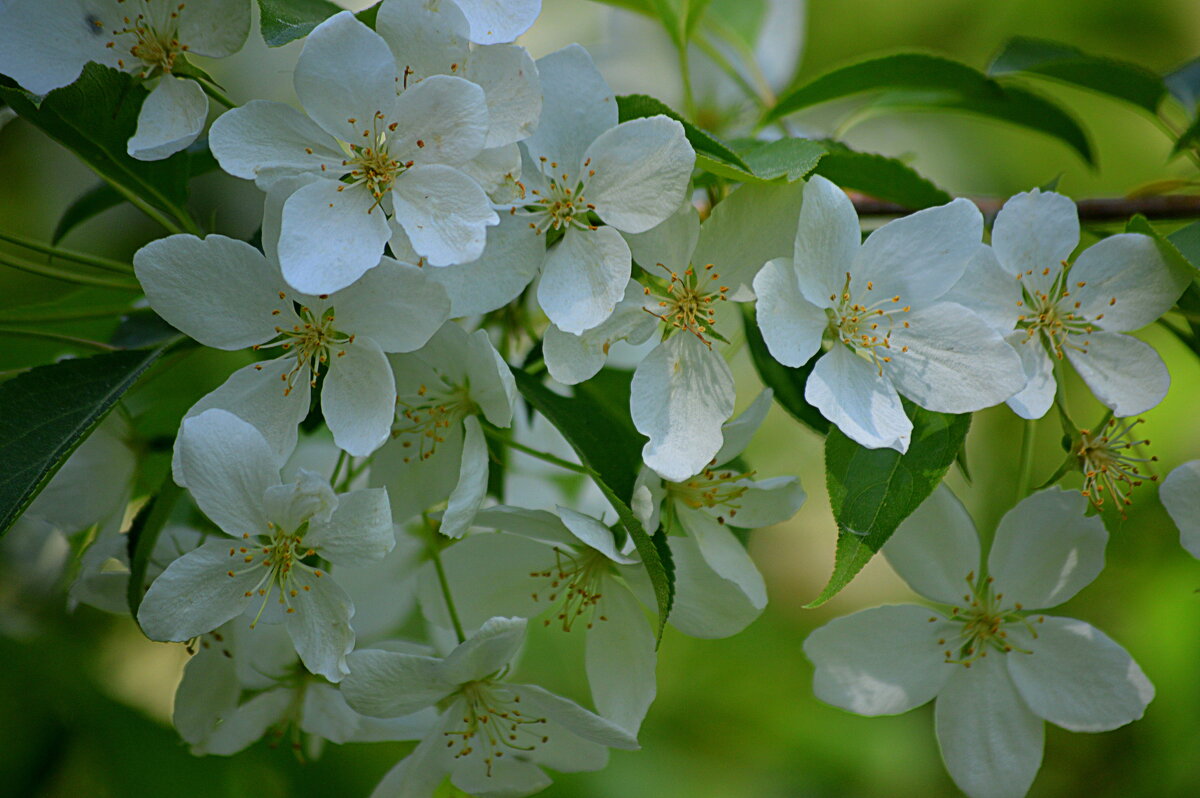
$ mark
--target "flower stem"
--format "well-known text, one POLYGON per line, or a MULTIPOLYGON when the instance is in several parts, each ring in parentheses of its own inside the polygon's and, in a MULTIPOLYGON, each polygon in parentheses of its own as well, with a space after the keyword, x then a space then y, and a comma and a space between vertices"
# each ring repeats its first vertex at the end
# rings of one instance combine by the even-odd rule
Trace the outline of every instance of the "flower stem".
POLYGON ((32 323, 46 323, 116 317, 129 312, 130 308, 127 304, 92 308, 82 308, 70 310, 39 312, 21 312, 9 313, 5 315, 5 321, 25 324, 32 323))
POLYGON ((483 425, 484 434, 510 448, 564 469, 589 476, 593 475, 592 471, 586 467, 566 460, 553 455, 524 445, 513 440, 498 430, 483 425))
POLYGON ((72 261, 105 270, 129 275, 133 273, 133 267, 129 264, 119 261, 69 250, 59 248, 36 241, 0 231, 0 240, 6 241, 21 247, 62 259, 72 261))
MULTIPOLYGON (((435 568, 441 590, 457 639, 460 644, 466 640, 465 634, 452 597, 448 580, 440 555, 440 541, 435 539, 430 542, 431 559, 435 568)), ((432 535, 436 536, 439 534, 426 517, 426 525, 432 535)))
POLYGON ((685 40, 678 46, 679 64, 683 91, 684 113, 689 120, 696 120, 696 107, 691 80, 688 49, 688 44, 685 40))
POLYGON ((14 336, 47 339, 76 345, 94 349, 105 352, 118 351, 118 347, 97 341, 53 332, 6 327, 0 327, 0 336, 14 336))
POLYGON ((0 266, 5 266, 52 279, 84 285, 140 292, 142 288, 136 283, 97 276, 83 274, 33 262, 7 254, 0 254, 0 266))
POLYGON ((1036 425, 1036 420, 1030 419, 1024 421, 1020 455, 1020 462, 1017 483, 1017 502, 1022 501, 1026 497, 1032 475, 1034 459, 1034 448, 1036 425))

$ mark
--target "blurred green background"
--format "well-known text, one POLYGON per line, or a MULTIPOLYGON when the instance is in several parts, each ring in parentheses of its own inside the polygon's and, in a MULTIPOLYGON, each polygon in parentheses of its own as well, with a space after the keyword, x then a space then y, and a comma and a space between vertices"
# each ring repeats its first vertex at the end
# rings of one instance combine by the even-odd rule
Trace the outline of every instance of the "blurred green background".
MULTIPOLYGON (((817 611, 801 608, 818 593, 831 568, 835 531, 824 490, 820 440, 776 409, 747 456, 761 475, 799 473, 811 498, 792 522, 755 533, 749 546, 767 579, 772 604, 746 632, 729 640, 700 642, 669 631, 660 649, 658 697, 641 732, 641 753, 614 752, 608 770, 558 776, 547 797, 789 798, 803 796, 934 796, 958 794, 938 760, 930 706, 895 718, 862 719, 815 701, 801 643, 812 628, 861 607, 913 598, 882 560, 874 561, 842 594, 817 611)), ((0 796, 364 796, 407 747, 403 744, 328 746, 322 759, 301 766, 289 751, 259 745, 231 759, 191 757, 169 726, 171 696, 185 657, 182 647, 148 643, 129 622, 85 607, 67 615, 58 599, 14 594, 0 585, 0 612, 30 614, 38 621, 25 635, 0 638, 0 796)), ((1084 618, 1128 647, 1159 691, 1142 721, 1107 735, 1072 734, 1048 726, 1044 765, 1031 793, 1035 796, 1200 796, 1200 678, 1200 565, 1179 547, 1178 534, 1148 486, 1138 490, 1127 520, 1110 517, 1109 565, 1098 580, 1055 614, 1084 618)), ((881 53, 917 49, 939 52, 980 67, 1013 35, 1039 36, 1165 71, 1200 53, 1200 5, 1193 0, 1008 0, 988 4, 962 0, 813 0, 807 4, 798 75, 803 80, 838 64, 881 53)), ((868 118, 844 136, 854 147, 901 157, 952 193, 1003 197, 1062 175, 1059 189, 1075 197, 1120 196, 1149 181, 1193 175, 1184 159, 1168 161, 1170 143, 1141 112, 1093 95, 1039 80, 1035 88, 1059 100, 1086 125, 1099 155, 1099 169, 1091 170, 1063 145, 1039 135, 968 117, 910 113, 868 118)), ((575 40, 588 46, 618 92, 651 92, 676 105, 681 92, 666 39, 642 19, 582 0, 546 0, 543 16, 523 41, 537 57, 575 40)), ((62 210, 95 180, 86 168, 19 119, 0 130, 0 229, 47 241, 62 210)), ((1010 411, 1000 408, 976 414, 968 445, 973 484, 955 470, 949 478, 982 527, 991 527, 1014 500, 1020 426, 1010 411)), ((1200 363, 1165 330, 1143 332, 1168 363, 1174 382, 1165 402, 1145 417, 1161 474, 1200 454, 1200 363)), ((245 52, 214 69, 235 99, 291 98, 289 71, 299 45, 270 52, 253 36, 245 52)), ((150 418, 166 435, 190 396, 216 386, 235 363, 236 356, 206 354, 165 375, 150 418)), ((252 186, 220 174, 200 179, 194 205, 224 233, 253 233, 260 196, 252 186)), ((158 232, 134 210, 118 208, 87 222, 64 241, 68 247, 124 258, 158 232)), ((520 674, 586 697, 579 643, 551 633, 534 637, 520 674)), ((62 284, 0 270, 0 314, 9 318, 23 305, 56 301, 85 306, 111 300, 95 289, 64 296, 62 284)), ((66 351, 58 343, 0 334, 0 372, 50 360, 66 351)), ((1038 426, 1036 479, 1046 477, 1062 459, 1057 421, 1049 417, 1038 426)), ((744 351, 735 356, 740 410, 760 387, 744 351)), ((1101 410, 1078 385, 1070 404, 1080 423, 1097 420, 1101 410)), ((104 340, 112 323, 98 322, 72 331, 104 340)), ((835 124, 817 115, 803 124, 835 124)))

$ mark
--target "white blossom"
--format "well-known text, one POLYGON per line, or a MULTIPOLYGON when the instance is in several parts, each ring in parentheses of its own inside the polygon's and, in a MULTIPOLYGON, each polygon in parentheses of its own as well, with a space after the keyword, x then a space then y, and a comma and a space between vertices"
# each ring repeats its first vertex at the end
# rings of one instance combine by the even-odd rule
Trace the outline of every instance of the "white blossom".
POLYGON ((1018 354, 981 318, 961 305, 940 299, 958 280, 981 247, 982 215, 964 198, 890 222, 872 233, 862 244, 854 206, 842 190, 824 178, 815 175, 805 187, 793 258, 772 260, 755 276, 754 289, 758 296, 757 319, 770 353, 785 366, 801 367, 822 350, 822 339, 828 332, 831 346, 819 357, 807 381, 804 398, 848 436, 867 448, 889 447, 906 452, 913 428, 900 401, 901 394, 928 410, 953 413, 976 411, 1008 399, 1024 385, 1018 354))
POLYGON ((301 469, 296 482, 282 485, 274 454, 257 429, 226 411, 213 408, 183 422, 178 440, 180 472, 197 505, 223 533, 173 562, 150 587, 139 609, 139 622, 146 635, 154 640, 185 641, 211 631, 245 612, 253 612, 252 628, 260 620, 284 623, 301 659, 310 671, 336 683, 346 674, 345 656, 353 647, 352 602, 324 567, 305 562, 314 555, 335 565, 370 562, 383 558, 395 545, 384 489, 370 489, 337 495, 321 475, 301 469))
POLYGON ((197 81, 176 75, 178 59, 187 56, 225 57, 240 50, 248 36, 251 20, 249 0, 201 0, 179 4, 178 0, 15 0, 0 8, 0 72, 10 76, 26 89, 38 96, 74 82, 89 61, 131 72, 141 79, 158 81, 141 108, 135 135, 128 140, 128 155, 145 161, 165 158, 193 143, 203 129, 208 113, 208 98, 197 81))
POLYGON ((1178 467, 1171 472, 1162 483, 1159 489, 1159 497, 1164 507, 1180 531, 1180 541, 1182 546, 1195 557, 1200 558, 1200 460, 1193 460, 1178 467))
POLYGON ((1099 517, 1083 515, 1088 503, 1080 493, 1051 489, 1030 496, 1002 517, 987 560, 986 577, 980 571, 980 542, 967 511, 943 486, 902 524, 883 549, 891 566, 923 597, 952 608, 947 614, 913 605, 888 606, 861 611, 834 621, 810 634, 804 650, 815 665, 814 690, 820 699, 861 715, 884 715, 905 712, 935 698, 936 733, 949 774, 968 795, 1000 798, 1025 795, 1037 772, 1042 756, 1043 720, 1073 731, 1106 732, 1140 718, 1155 690, 1130 654, 1100 631, 1081 621, 1042 614, 1041 610, 1065 602, 1092 581, 1103 568, 1107 533, 1099 517))

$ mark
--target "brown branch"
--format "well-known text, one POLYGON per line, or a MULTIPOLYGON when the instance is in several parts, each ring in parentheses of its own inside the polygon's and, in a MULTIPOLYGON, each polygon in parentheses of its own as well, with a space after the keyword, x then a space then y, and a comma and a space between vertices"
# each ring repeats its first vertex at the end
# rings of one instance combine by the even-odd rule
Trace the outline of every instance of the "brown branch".
MULTIPOLYGON (((1081 220, 1094 222, 1125 220, 1136 214, 1141 214, 1150 219, 1180 219, 1200 216, 1200 196, 1188 195, 1164 195, 1138 198, 1105 198, 1081 200, 1077 203, 1081 220)), ((878 200, 858 194, 852 194, 855 208, 860 216, 901 216, 911 214, 914 210, 895 203, 878 200)), ((990 198, 971 198, 986 216, 994 217, 1006 200, 990 198)))

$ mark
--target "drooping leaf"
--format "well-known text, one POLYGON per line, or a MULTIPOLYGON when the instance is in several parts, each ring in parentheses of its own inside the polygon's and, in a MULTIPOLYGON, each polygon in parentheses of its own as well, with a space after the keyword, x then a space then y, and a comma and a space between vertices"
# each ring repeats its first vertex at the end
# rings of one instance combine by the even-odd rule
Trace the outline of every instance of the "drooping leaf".
POLYGON ((1064 44, 1037 38, 1017 37, 1008 41, 1002 50, 997 54, 988 68, 988 74, 993 76, 1020 73, 1030 73, 1044 76, 1120 99, 1138 106, 1154 114, 1167 91, 1163 79, 1151 71, 1132 63, 1089 54, 1064 44))
POLYGON ((1169 234, 1167 238, 1195 269, 1200 270, 1200 222, 1195 222, 1169 234))
POLYGON ((327 0, 258 0, 261 17, 261 34, 264 41, 269 47, 277 47, 306 36, 321 22, 344 9, 327 0))
POLYGON ((0 477, 0 535, 3 535, 50 479, 70 454, 112 409, 121 397, 162 353, 164 347, 151 350, 129 350, 102 354, 87 358, 66 360, 32 369, 0 385, 0 457, 6 465, 0 477))
POLYGON ((927 411, 905 400, 905 409, 913 423, 911 442, 905 455, 889 448, 867 449, 848 438, 835 427, 831 427, 825 446, 827 487, 835 519, 839 529, 833 574, 819 597, 807 606, 819 606, 841 591, 887 541, 901 522, 932 493, 960 452, 970 425, 971 414, 952 415, 927 411))
POLYGON ((746 172, 750 172, 750 167, 727 145, 712 135, 688 121, 668 106, 657 99, 647 95, 635 94, 616 97, 620 122, 658 115, 663 115, 680 122, 683 126, 687 137, 697 154, 710 156, 717 161, 732 165, 746 172))
POLYGON ((539 379, 519 369, 514 369, 515 384, 527 402, 559 430, 591 474, 593 481, 616 511, 620 525, 633 541, 654 589, 659 615, 658 635, 660 639, 673 602, 674 592, 674 571, 672 562, 652 536, 654 530, 646 531, 629 506, 635 480, 641 465, 641 442, 626 430, 633 425, 619 421, 622 414, 595 400, 585 391, 577 390, 574 397, 564 397, 548 389, 539 379))
MULTIPOLYGON (((1127 223, 1125 232, 1145 234, 1154 240, 1161 254, 1171 268, 1182 270, 1195 276, 1200 267, 1196 266, 1184 253, 1174 239, 1159 233, 1143 214, 1136 214, 1127 223)), ((1196 232, 1184 233, 1188 228, 1183 228, 1175 233, 1183 233, 1183 239, 1190 244, 1189 237, 1194 236, 1196 232)), ((1197 223, 1188 227, 1194 227, 1200 224, 1197 223)))
POLYGON ((1194 115, 1200 102, 1200 57, 1186 63, 1164 76, 1163 80, 1169 91, 1184 107, 1190 115, 1194 115))
POLYGON ((156 543, 171 514, 176 502, 182 493, 182 488, 176 485, 172 474, 168 473, 156 494, 143 506, 130 527, 127 538, 130 573, 127 589, 127 602, 131 615, 136 621, 141 602, 149 586, 146 582, 146 573, 156 543))
POLYGON ((52 91, 38 103, 33 96, 11 83, 0 83, 0 95, 18 114, 75 154, 105 179, 162 211, 179 218, 186 199, 191 168, 188 154, 177 153, 168 158, 155 161, 140 161, 127 155, 127 141, 136 131, 137 118, 148 91, 129 74, 90 62, 75 83, 52 91))
POLYGON ((858 152, 834 141, 821 141, 827 152, 818 163, 814 171, 842 187, 859 191, 882 200, 890 201, 915 210, 947 203, 953 199, 950 194, 938 187, 901 161, 877 154, 858 152))
POLYGON ((1200 143, 1200 116, 1197 116, 1183 132, 1173 146, 1173 154, 1177 154, 1200 143))
POLYGON ((800 138, 784 138, 763 143, 743 153, 743 159, 757 177, 767 181, 783 178, 789 183, 807 177, 818 165, 827 152, 826 147, 818 141, 800 138))
POLYGON ((805 400, 804 393, 806 382, 816 362, 816 356, 803 367, 795 368, 782 365, 770 355, 757 324, 755 308, 748 303, 741 303, 743 325, 748 347, 757 372, 762 382, 774 391, 774 400, 796 419, 820 435, 824 435, 829 431, 830 423, 819 411, 805 400))
POLYGON ((1038 95, 1016 87, 1005 86, 967 65, 942 57, 918 53, 903 53, 869 60, 833 70, 787 93, 764 117, 764 122, 771 122, 789 114, 824 102, 865 93, 901 90, 907 92, 925 92, 927 106, 974 113, 1033 129, 1055 137, 1071 146, 1087 163, 1094 163, 1092 149, 1085 133, 1073 117, 1056 104, 1038 95))

